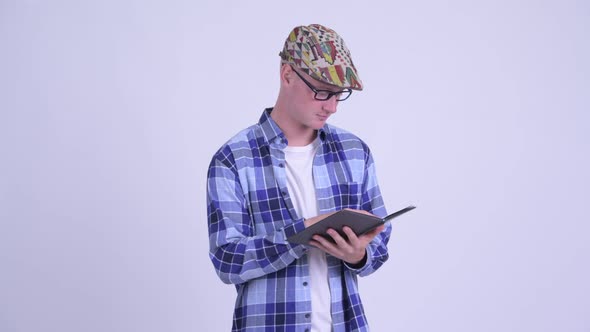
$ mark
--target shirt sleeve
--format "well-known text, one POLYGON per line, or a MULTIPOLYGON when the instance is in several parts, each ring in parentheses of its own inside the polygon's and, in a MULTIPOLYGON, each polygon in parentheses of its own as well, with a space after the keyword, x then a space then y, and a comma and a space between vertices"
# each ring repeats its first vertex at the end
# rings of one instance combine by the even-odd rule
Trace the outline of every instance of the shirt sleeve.
MULTIPOLYGON (((374 214, 383 217, 387 214, 380 191, 378 183, 374 161, 369 149, 366 147, 365 170, 362 192, 362 199, 361 208, 374 214)), ((381 267, 389 257, 387 245, 390 237, 392 227, 390 222, 387 222, 383 231, 376 236, 368 245, 367 250, 366 262, 363 267, 357 268, 352 268, 349 264, 344 264, 348 269, 352 270, 361 276, 366 276, 371 274, 381 267)))
POLYGON ((305 228, 303 219, 295 220, 284 227, 276 229, 274 233, 255 235, 254 225, 245 196, 243 192, 238 173, 230 163, 214 158, 210 165, 207 178, 207 202, 209 241, 210 247, 209 256, 219 277, 224 283, 233 284, 240 284, 255 278, 281 270, 305 254, 307 250, 305 246, 292 244, 286 241, 287 237, 301 231, 305 228))

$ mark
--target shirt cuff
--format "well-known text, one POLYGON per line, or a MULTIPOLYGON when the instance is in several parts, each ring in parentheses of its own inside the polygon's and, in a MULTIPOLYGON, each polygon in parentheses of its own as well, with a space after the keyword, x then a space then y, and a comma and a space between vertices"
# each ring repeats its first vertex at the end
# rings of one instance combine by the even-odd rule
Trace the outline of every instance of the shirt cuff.
POLYGON ((289 251, 292 256, 298 259, 304 255, 307 250, 306 246, 298 244, 289 243, 287 240, 288 237, 304 230, 305 228, 304 219, 299 219, 283 228, 283 232, 284 240, 290 247, 289 251))
POLYGON ((284 227, 285 239, 302 231, 305 229, 304 219, 302 218, 284 227))
POLYGON ((366 250, 366 255, 364 259, 364 263, 361 267, 360 264, 356 265, 351 264, 346 262, 344 262, 344 264, 347 268, 356 273, 359 274, 364 270, 371 266, 372 258, 371 252, 369 247, 367 247, 366 250))

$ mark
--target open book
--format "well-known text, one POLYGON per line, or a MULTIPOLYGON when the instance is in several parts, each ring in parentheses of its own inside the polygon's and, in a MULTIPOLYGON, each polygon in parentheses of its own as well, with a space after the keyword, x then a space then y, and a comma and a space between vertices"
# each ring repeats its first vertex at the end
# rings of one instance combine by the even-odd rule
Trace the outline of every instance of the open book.
POLYGON ((335 213, 308 227, 304 230, 287 238, 288 242, 300 244, 308 244, 314 234, 318 234, 331 241, 333 241, 331 236, 325 232, 331 228, 337 231, 346 239, 346 235, 342 230, 344 226, 349 226, 357 236, 359 236, 370 231, 392 219, 405 213, 415 208, 415 206, 409 206, 382 218, 349 210, 342 210, 335 213))

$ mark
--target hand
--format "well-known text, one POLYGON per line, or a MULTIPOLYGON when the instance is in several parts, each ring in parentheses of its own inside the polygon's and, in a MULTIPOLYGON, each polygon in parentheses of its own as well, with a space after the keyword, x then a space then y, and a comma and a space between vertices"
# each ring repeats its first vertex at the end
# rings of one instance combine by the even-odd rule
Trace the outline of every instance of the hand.
POLYGON ((350 227, 344 226, 343 231, 348 239, 344 239, 336 230, 330 228, 327 232, 333 239, 334 243, 319 235, 314 235, 309 244, 323 251, 348 263, 354 265, 359 264, 365 258, 366 252, 366 248, 373 238, 385 229, 385 225, 381 225, 373 230, 358 237, 357 236, 350 227))

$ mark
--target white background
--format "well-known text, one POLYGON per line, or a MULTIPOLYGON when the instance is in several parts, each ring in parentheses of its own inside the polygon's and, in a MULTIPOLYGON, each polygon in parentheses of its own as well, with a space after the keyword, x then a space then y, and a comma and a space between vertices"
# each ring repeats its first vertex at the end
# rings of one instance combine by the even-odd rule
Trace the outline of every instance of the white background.
POLYGON ((419 207, 395 223, 390 244, 390 260, 376 273, 359 281, 369 321, 374 331, 590 331, 590 230, 588 212, 590 189, 590 4, 586 1, 383 1, 379 2, 171 1, 0 1, 0 330, 4 332, 79 331, 229 331, 236 290, 218 280, 208 257, 205 182, 208 163, 215 150, 233 134, 257 121, 264 107, 273 106, 278 90, 279 51, 289 31, 296 25, 319 23, 335 29, 346 41, 366 88, 341 104, 331 122, 358 134, 372 147, 384 198, 390 212, 412 203, 419 207))

